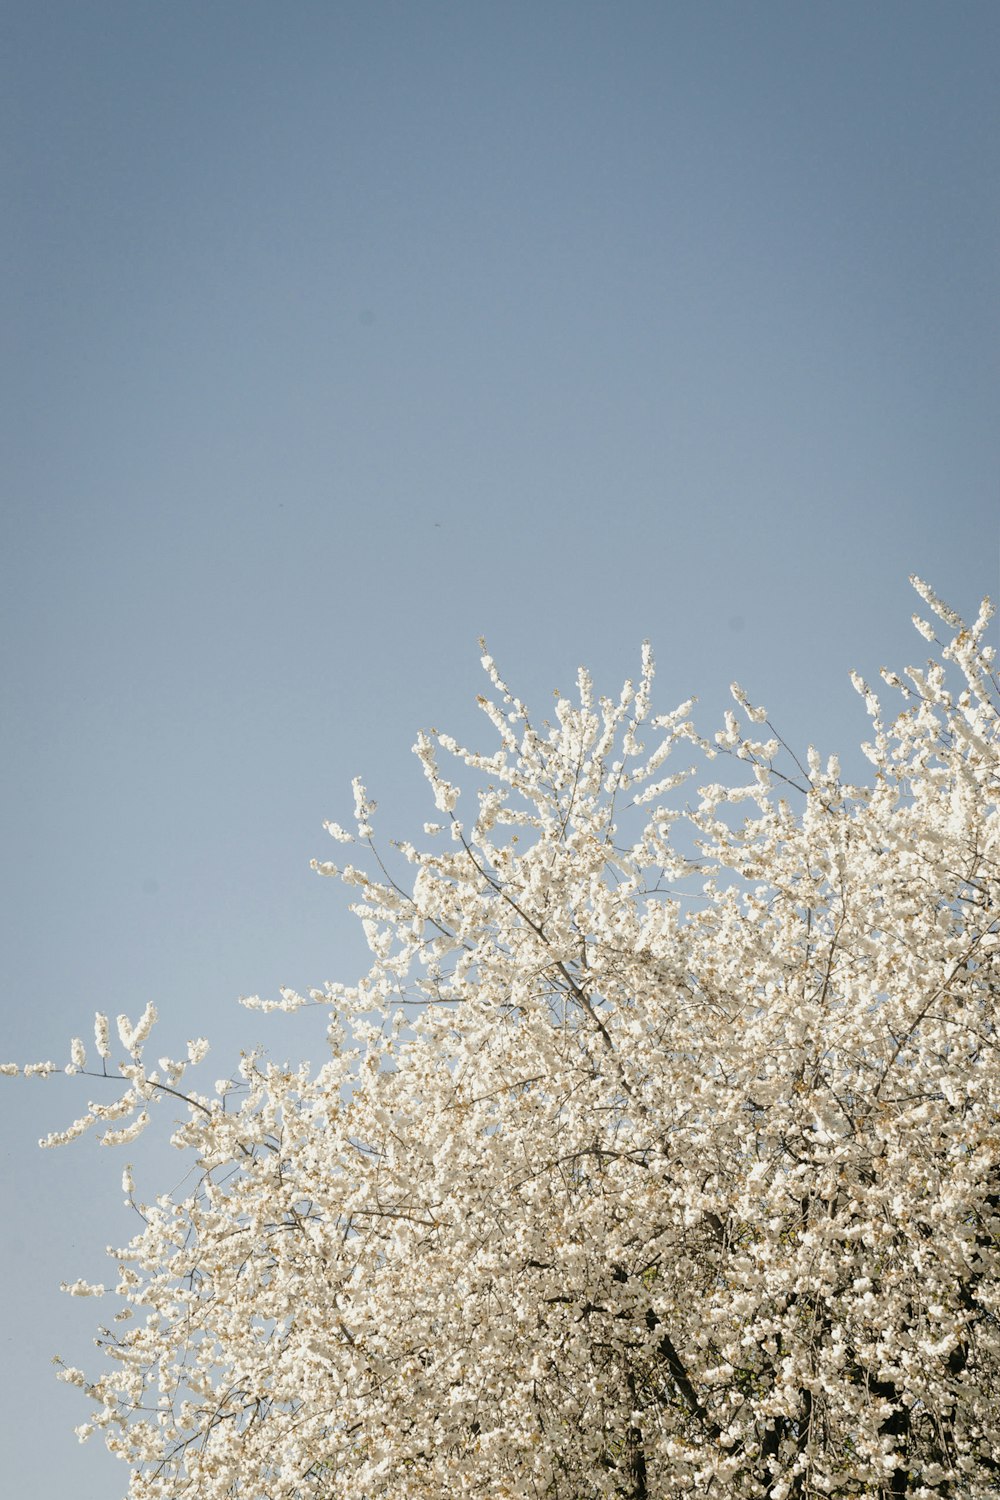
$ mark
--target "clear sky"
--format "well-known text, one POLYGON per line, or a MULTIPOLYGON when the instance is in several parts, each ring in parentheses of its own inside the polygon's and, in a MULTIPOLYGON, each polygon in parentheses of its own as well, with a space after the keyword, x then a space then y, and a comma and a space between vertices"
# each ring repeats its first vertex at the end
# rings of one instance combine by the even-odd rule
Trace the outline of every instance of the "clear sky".
MULTIPOLYGON (((89 1035, 93 1010, 161 1009, 162 1052, 201 1032, 217 1040, 206 1078, 229 1072, 236 1048, 267 1038, 296 1059, 322 1050, 318 1017, 277 1028, 234 1005, 238 994, 356 977, 364 957, 338 889, 310 874, 309 857, 330 855, 321 820, 351 815, 350 777, 365 773, 388 836, 424 820, 423 783, 408 750, 420 725, 474 734, 479 634, 539 715, 582 660, 609 691, 636 668, 643 637, 657 650, 661 707, 698 692, 712 729, 733 676, 770 707, 787 738, 845 751, 866 732, 846 671, 923 659, 906 574, 918 571, 963 612, 997 592, 1000 501, 1000 6, 989 2, 523 3, 9 0, 0 23, 3 842, 2 1055, 64 1060, 71 1034, 89 1035)), ((37 1136, 75 1116, 93 1084, 3 1080, 3 1484, 18 1500, 116 1500, 127 1478, 97 1445, 75 1446, 87 1402, 52 1379, 51 1352, 84 1365, 101 1305, 59 1297, 60 1279, 114 1279, 102 1249, 132 1232, 120 1199, 121 1152, 36 1152, 37 1136)), ((180 1160, 152 1145, 136 1157, 142 1194, 174 1185, 180 1160)))

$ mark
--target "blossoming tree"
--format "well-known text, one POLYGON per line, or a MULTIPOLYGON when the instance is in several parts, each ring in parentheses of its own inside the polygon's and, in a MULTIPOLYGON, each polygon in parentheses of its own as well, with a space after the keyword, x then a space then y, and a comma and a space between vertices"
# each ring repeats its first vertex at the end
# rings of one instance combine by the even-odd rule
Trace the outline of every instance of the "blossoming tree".
MULTIPOLYGON (((375 844, 372 801, 357 783, 354 831, 328 827, 336 841, 364 846, 369 867, 316 865, 352 887, 374 961, 361 983, 283 996, 273 1005, 330 1009, 329 1047, 320 1067, 291 1072, 246 1054, 237 1093, 188 1093, 184 1060, 143 1061, 154 1013, 117 1023, 124 1060, 115 1065, 106 1018, 96 1019, 98 1071, 120 1071, 123 1091, 50 1142, 97 1124, 110 1144, 132 1140, 156 1099, 187 1103, 175 1139, 198 1163, 190 1195, 139 1203, 141 1231, 117 1256, 117 1313, 103 1336, 104 1373, 61 1372, 91 1398, 90 1423, 131 1466, 131 1499, 370 1500, 644 1497, 995 1497, 1000 1491, 1000 815, 1000 734, 986 604, 971 628, 916 580, 922 599, 949 631, 935 662, 884 679, 903 702, 890 723, 870 687, 855 678, 871 719, 869 785, 845 785, 835 760, 792 756, 741 690, 714 741, 697 736, 686 704, 662 718, 650 714, 651 659, 616 701, 598 700, 582 671, 576 700, 557 699, 553 725, 536 725, 485 656, 494 750, 474 754, 444 735, 421 735, 416 748, 438 808, 424 848, 375 844), (712 760, 714 782, 674 763, 712 760)), ((71 1069, 87 1071, 83 1044, 73 1042, 71 1069)))

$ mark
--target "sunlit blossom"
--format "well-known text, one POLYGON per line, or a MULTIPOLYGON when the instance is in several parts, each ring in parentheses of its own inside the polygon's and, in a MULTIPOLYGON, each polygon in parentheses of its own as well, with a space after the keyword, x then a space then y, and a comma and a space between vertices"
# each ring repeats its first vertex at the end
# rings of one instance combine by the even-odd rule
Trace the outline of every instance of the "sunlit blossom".
MULTIPOLYGON (((98 1124, 105 1145, 134 1141, 164 1101, 188 1101, 173 1137, 193 1171, 178 1190, 137 1205, 131 1166, 121 1183, 142 1224, 130 1245, 112 1251, 119 1307, 102 1374, 60 1369, 92 1407, 80 1440, 98 1431, 130 1468, 129 1500, 237 1500, 264 1494, 291 1500, 514 1500, 695 1500, 996 1499, 1000 1447, 1000 1037, 1000 721, 985 605, 971 628, 918 579, 914 584, 947 639, 937 661, 880 676, 898 703, 891 712, 859 675, 871 785, 845 785, 835 755, 787 749, 738 683, 721 731, 703 739, 690 720, 691 705, 652 715, 653 654, 644 646, 638 683, 600 699, 587 672, 540 729, 482 648, 491 749, 483 753, 429 730, 414 745, 440 819, 425 826, 429 847, 373 845, 369 868, 313 865, 347 886, 373 960, 359 981, 244 1002, 258 1010, 327 1009, 329 1045, 315 1067, 280 1065, 249 1049, 209 1099, 184 1090, 209 1046, 201 1037, 151 1075, 141 1059, 156 1013, 118 1017, 120 1092, 45 1141, 60 1145, 98 1124)), ((374 800, 354 782, 355 835, 326 825, 341 842, 374 842, 374 800)), ((97 1014, 94 1037, 103 1075, 111 1057, 107 1017, 97 1014)), ((63 1289, 82 1297, 105 1290, 81 1279, 63 1289)), ((72 1041, 70 1069, 86 1069, 82 1042, 72 1041)))

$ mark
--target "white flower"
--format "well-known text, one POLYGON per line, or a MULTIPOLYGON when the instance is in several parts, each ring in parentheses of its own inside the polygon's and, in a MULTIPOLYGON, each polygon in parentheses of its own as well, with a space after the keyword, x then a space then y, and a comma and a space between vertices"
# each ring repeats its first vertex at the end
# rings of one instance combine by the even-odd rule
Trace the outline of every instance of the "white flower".
POLYGON ((148 1111, 142 1110, 130 1124, 119 1129, 105 1131, 101 1139, 102 1144, 108 1146, 114 1146, 133 1143, 145 1128, 149 1121, 148 1111))
POLYGON ((154 1003, 148 1002, 133 1032, 133 1049, 137 1049, 145 1043, 157 1018, 157 1013, 154 1003))
POLYGON ((107 1060, 110 1056, 109 1023, 106 1015, 99 1012, 95 1016, 95 1046, 99 1056, 107 1060))

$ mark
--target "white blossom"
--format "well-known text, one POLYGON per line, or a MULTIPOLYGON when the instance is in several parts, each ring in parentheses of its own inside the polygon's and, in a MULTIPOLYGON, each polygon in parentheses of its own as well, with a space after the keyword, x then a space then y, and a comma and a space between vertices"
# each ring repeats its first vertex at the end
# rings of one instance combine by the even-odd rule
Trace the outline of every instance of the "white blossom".
MULTIPOLYGON (((816 1500, 996 1500, 1000 1455, 1000 1057, 995 1016, 1000 977, 1000 725, 985 606, 971 628, 918 581, 920 597, 949 635, 937 661, 881 677, 903 706, 893 719, 862 678, 872 784, 843 785, 838 758, 809 747, 793 756, 738 684, 720 732, 703 740, 689 722, 690 705, 652 715, 653 655, 645 648, 638 685, 601 699, 587 672, 540 729, 484 651, 491 747, 474 751, 433 730, 414 746, 442 821, 425 825, 429 846, 374 850, 371 869, 314 865, 344 882, 369 945, 372 965, 357 981, 244 1002, 259 1010, 328 1009, 328 1045, 315 1067, 280 1065, 248 1049, 211 1101, 182 1093, 183 1072, 208 1052, 203 1038, 149 1076, 140 1057, 156 1012, 119 1020, 121 1092, 47 1140, 57 1145, 99 1122, 106 1145, 134 1140, 164 1097, 183 1117, 172 1138, 194 1169, 176 1192, 136 1206, 130 1166, 121 1187, 143 1222, 131 1245, 112 1251, 119 1308, 104 1374, 61 1373, 92 1405, 80 1438, 98 1430, 130 1467, 129 1500, 280 1495, 289 1500, 528 1500, 816 1500)), ((371 841, 374 803, 354 782, 359 842, 371 841)), ((108 1060, 108 1020, 97 1016, 96 1050, 108 1060)), ((104 1290, 78 1280, 74 1296, 104 1290)))
POLYGON ((119 1129, 105 1131, 101 1138, 101 1143, 106 1146, 129 1144, 135 1141, 145 1128, 149 1121, 148 1111, 143 1110, 132 1120, 130 1124, 119 1129))
POLYGON ((132 1045, 129 1050, 134 1051, 143 1045, 148 1038, 157 1018, 157 1012, 154 1003, 148 1002, 132 1033, 132 1045))
POLYGON ((95 1016, 95 1046, 99 1056, 107 1060, 110 1056, 109 1023, 106 1015, 99 1012, 95 1016))

